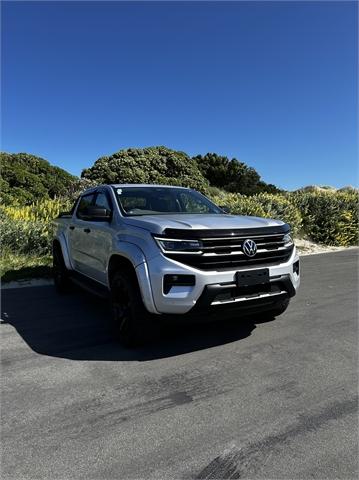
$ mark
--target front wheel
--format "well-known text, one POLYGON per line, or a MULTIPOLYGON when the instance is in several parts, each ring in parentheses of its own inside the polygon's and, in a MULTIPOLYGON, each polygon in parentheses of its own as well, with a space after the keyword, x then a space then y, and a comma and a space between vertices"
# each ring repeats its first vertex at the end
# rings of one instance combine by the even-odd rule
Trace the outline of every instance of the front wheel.
POLYGON ((149 333, 149 326, 150 316, 143 304, 138 285, 137 280, 131 272, 115 272, 111 281, 111 309, 113 325, 116 337, 125 347, 134 347, 143 344, 147 338, 149 333))

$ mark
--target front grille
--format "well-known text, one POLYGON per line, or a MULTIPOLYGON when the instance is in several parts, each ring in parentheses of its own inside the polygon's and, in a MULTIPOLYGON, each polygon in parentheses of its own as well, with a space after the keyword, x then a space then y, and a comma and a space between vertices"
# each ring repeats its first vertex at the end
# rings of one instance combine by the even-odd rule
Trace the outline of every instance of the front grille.
POLYGON ((163 253, 168 257, 182 263, 201 270, 231 270, 242 267, 277 265, 288 261, 293 251, 293 245, 285 246, 284 236, 289 230, 289 225, 281 225, 283 226, 262 228, 258 229, 229 231, 211 231, 199 230, 195 231, 181 230, 177 232, 173 229, 165 234, 172 239, 176 238, 197 239, 201 241, 202 245, 199 252, 163 253), (257 245, 257 252, 255 256, 251 258, 246 256, 243 252, 242 248, 243 242, 247 239, 253 239, 257 245))

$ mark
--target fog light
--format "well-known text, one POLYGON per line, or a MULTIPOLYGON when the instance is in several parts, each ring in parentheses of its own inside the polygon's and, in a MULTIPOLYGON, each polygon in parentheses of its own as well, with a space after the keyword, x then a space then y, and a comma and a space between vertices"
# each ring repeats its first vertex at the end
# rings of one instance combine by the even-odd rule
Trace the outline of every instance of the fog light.
POLYGON ((175 275, 167 274, 164 276, 163 283, 163 290, 164 294, 170 293, 169 292, 173 286, 194 286, 195 284, 195 275, 175 275))
POLYGON ((298 259, 293 265, 293 272, 297 274, 298 275, 299 275, 300 269, 300 263, 298 259))

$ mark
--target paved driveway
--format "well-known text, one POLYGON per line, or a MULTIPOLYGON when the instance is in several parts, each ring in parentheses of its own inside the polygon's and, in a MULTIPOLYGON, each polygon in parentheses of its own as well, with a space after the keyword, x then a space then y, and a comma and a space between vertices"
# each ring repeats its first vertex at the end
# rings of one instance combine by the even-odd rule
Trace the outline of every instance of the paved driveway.
POLYGON ((209 325, 166 330, 158 341, 146 348, 128 352, 112 342, 106 320, 106 304, 80 291, 61 298, 51 286, 7 290, 3 292, 2 361, 1 433, 3 450, 2 477, 6 479, 36 478, 41 479, 211 478, 290 479, 356 478, 358 472, 357 455, 357 385, 357 249, 343 252, 311 256, 302 258, 302 288, 286 313, 273 322, 257 323, 235 320, 209 325))

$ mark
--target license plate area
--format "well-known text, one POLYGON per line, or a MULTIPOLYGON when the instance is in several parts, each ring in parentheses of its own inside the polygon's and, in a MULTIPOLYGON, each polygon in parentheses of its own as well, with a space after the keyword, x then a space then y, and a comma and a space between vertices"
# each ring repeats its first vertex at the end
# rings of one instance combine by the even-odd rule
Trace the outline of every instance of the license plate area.
POLYGON ((236 272, 235 278, 237 286, 240 287, 268 284, 270 283, 269 270, 268 268, 263 268, 263 269, 243 271, 236 272))

